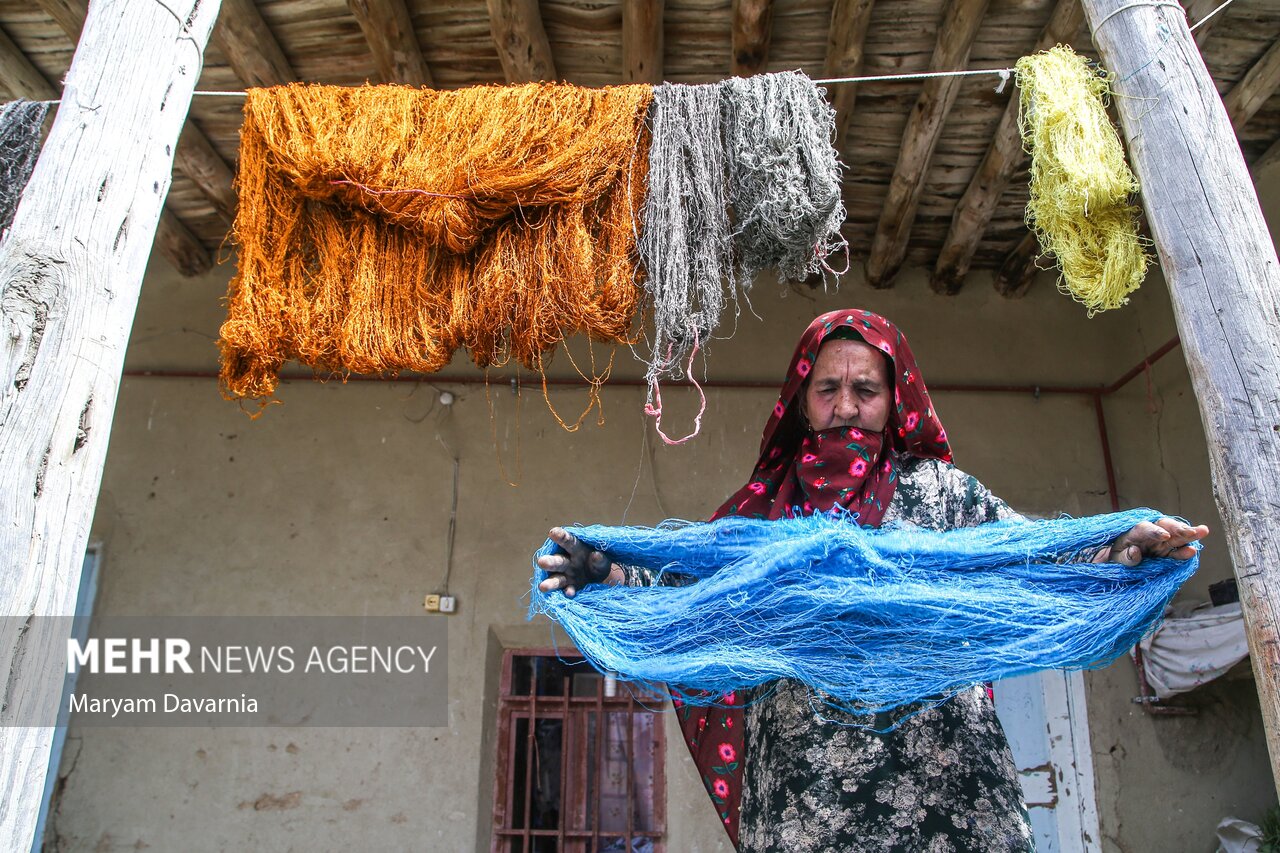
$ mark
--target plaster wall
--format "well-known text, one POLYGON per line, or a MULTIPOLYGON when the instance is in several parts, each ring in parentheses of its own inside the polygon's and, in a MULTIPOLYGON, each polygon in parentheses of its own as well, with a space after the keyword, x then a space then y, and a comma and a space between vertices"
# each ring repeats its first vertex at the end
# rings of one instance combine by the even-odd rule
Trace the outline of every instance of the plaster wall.
MULTIPOLYGON (((71 726, 51 833, 58 849, 486 850, 493 771, 493 666, 503 646, 547 645, 551 626, 522 620, 530 554, 552 524, 577 521, 653 523, 665 517, 703 518, 747 477, 775 391, 708 389, 702 434, 682 447, 664 447, 642 415, 643 389, 605 385, 605 426, 591 418, 574 434, 558 427, 533 383, 514 393, 504 370, 492 372, 492 386, 375 382, 286 382, 275 405, 254 421, 218 395, 214 380, 126 377, 121 388, 94 530, 106 553, 97 613, 204 614, 414 614, 443 581, 452 451, 460 458, 459 516, 451 588, 461 606, 449 623, 449 725, 439 729, 108 729, 71 726), (452 407, 438 403, 442 387, 458 395, 452 407)), ((712 344, 707 371, 713 379, 780 379, 796 336, 816 313, 854 303, 883 313, 902 325, 928 382, 1097 385, 1110 382, 1163 340, 1160 296, 1091 321, 1044 278, 1023 300, 1004 300, 977 274, 957 298, 935 297, 920 271, 909 271, 892 291, 873 291, 851 275, 838 294, 782 289, 771 278, 759 281, 731 339, 712 344)), ((1110 507, 1093 406, 1089 397, 939 392, 934 396, 962 466, 1025 512, 1094 513, 1110 507)), ((1113 850, 1204 849, 1227 801, 1253 807, 1258 797, 1210 801, 1198 767, 1154 762, 1167 749, 1149 721, 1131 714, 1132 666, 1125 660, 1091 680, 1090 713, 1097 753, 1115 763, 1099 770, 1105 833, 1113 850), (1135 840, 1154 837, 1197 840, 1160 847, 1135 840), (1176 800, 1182 811, 1152 808, 1176 800)), ((1124 505, 1149 504, 1203 518, 1211 511, 1202 439, 1176 352, 1161 364, 1160 450, 1152 450, 1152 419, 1126 398, 1108 406, 1124 505)), ((126 370, 216 370, 215 340, 230 267, 187 281, 156 260, 148 273, 128 355, 126 370)), ((668 851, 709 851, 729 849, 667 714, 668 851)), ((1247 708, 1224 711, 1240 733, 1227 757, 1266 749, 1247 708)), ((668 434, 685 433, 695 411, 690 389, 666 392, 668 434)), ((1270 786, 1256 761, 1220 781, 1240 790, 1270 786)), ((549 399, 566 418, 585 403, 582 388, 553 388, 549 399)), ((1180 738, 1213 742, 1224 724, 1186 722, 1180 738)), ((624 349, 615 377, 642 373, 624 349)), ((448 374, 480 376, 459 357, 448 374)), ((562 355, 551 373, 574 375, 562 355)), ((575 340, 572 352, 585 364, 586 346, 575 340)))

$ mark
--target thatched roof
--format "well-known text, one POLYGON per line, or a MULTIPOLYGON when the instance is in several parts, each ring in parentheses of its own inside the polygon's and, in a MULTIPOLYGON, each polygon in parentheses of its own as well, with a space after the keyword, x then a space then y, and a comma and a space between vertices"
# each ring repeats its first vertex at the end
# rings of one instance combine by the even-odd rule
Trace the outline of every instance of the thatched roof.
MULTIPOLYGON (((393 80, 444 88, 545 77, 599 86, 632 80, 713 81, 738 73, 802 68, 813 77, 897 74, 933 70, 936 53, 947 67, 1004 68, 1045 40, 1052 14, 1073 34, 1059 37, 1089 56, 1094 52, 1074 0, 738 0, 541 0, 225 0, 197 89, 225 92, 294 79, 348 85, 393 80), (971 43, 964 23, 973 20, 971 43)), ((906 264, 935 267, 960 202, 992 144, 1013 88, 997 94, 993 76, 960 80, 954 104, 946 110, 944 85, 922 81, 869 83, 832 90, 847 129, 841 145, 846 171, 847 231, 856 259, 868 259, 878 228, 887 242, 903 241, 906 264), (931 122, 940 128, 932 152, 928 132, 931 122), (918 185, 918 206, 912 216, 908 200, 918 185), (912 112, 929 114, 907 131, 912 112)), ((182 140, 167 207, 176 218, 162 228, 161 244, 188 271, 200 268, 200 250, 224 252, 241 110, 240 99, 196 96, 182 140), (183 248, 184 229, 201 245, 183 248)), ((1280 80, 1280 2, 1237 0, 1197 33, 1206 64, 1228 102, 1247 158, 1255 162, 1280 137, 1280 99, 1271 96, 1280 80)), ((66 72, 84 13, 84 0, 0 0, 0 95, 47 97, 66 72)), ((1004 139, 1002 149, 1015 171, 1006 186, 971 192, 971 204, 990 192, 995 203, 989 221, 958 232, 959 254, 971 254, 974 268, 999 268, 1027 235, 1022 216, 1026 197, 1024 157, 1004 139)), ((871 265, 889 285, 896 266, 880 245, 871 265)), ((1188 17, 1194 22, 1219 4, 1211 0, 1188 0, 1188 17)))

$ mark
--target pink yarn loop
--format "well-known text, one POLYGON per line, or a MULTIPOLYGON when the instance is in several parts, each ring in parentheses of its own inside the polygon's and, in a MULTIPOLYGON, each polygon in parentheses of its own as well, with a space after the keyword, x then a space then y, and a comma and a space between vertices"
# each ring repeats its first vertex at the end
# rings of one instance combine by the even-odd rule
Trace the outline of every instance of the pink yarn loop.
POLYGON ((670 446, 681 445, 700 434, 702 417, 706 409, 706 397, 703 389, 699 384, 693 374, 693 364, 700 347, 699 337, 695 328, 694 333, 694 345, 690 353, 686 371, 691 383, 698 393, 700 401, 700 408, 695 418, 693 431, 680 439, 672 439, 664 433, 661 426, 662 404, 658 377, 654 375, 650 385, 650 393, 654 402, 646 402, 644 409, 645 414, 655 418, 655 430, 664 443, 670 446))

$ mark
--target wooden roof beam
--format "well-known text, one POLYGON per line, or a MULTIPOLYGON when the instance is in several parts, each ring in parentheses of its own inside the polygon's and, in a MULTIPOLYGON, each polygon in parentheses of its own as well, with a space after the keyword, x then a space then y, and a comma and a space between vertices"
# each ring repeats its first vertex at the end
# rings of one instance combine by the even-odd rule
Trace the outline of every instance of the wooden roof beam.
POLYGON ((767 62, 771 38, 772 0, 733 0, 732 8, 731 71, 734 76, 749 76, 762 72, 767 62))
POLYGON ((246 87, 266 87, 296 82, 298 77, 274 35, 253 0, 222 0, 217 24, 210 39, 226 57, 230 66, 246 87))
MULTIPOLYGON (((983 237, 1000 200, 1014 173, 1025 159, 1018 123, 1019 99, 1016 90, 1011 96, 982 162, 955 209, 949 231, 939 255, 931 280, 932 288, 938 293, 955 294, 961 289, 979 243, 983 237)), ((1059 0, 1033 50, 1037 52, 1071 41, 1082 25, 1084 17, 1079 0, 1059 0)))
MULTIPOLYGON (((890 287, 905 258, 910 235, 933 153, 940 138, 949 112, 959 91, 962 77, 939 77, 926 79, 921 93, 909 116, 898 159, 866 266, 867 282, 878 289, 890 287)), ((967 65, 970 52, 990 0, 949 0, 939 31, 930 67, 933 72, 963 70, 967 65)))
MULTIPOLYGON (((208 138, 189 118, 184 127, 175 152, 174 161, 176 169, 190 179, 207 198, 227 225, 233 222, 237 199, 233 187, 233 171, 216 151, 208 138)), ((78 44, 87 13, 87 2, 83 0, 38 0, 39 5, 64 31, 73 45, 78 44)))
POLYGON ((406 0, 346 0, 363 33, 383 82, 432 87, 434 83, 415 33, 406 0))
MULTIPOLYGON (((861 75, 864 63, 864 44, 875 0, 836 0, 833 4, 823 74, 824 78, 856 77, 861 75)), ((828 85, 830 101, 836 112, 836 150, 842 153, 846 150, 848 132, 856 101, 857 83, 841 83, 828 85)))
POLYGON ((1237 134, 1246 126, 1248 122, 1275 92, 1280 85, 1280 39, 1277 39, 1222 99, 1233 127, 1237 134))
POLYGON ((1006 257, 994 278, 994 285, 997 292, 1008 298, 1020 298, 1026 294, 1036 274, 1040 271, 1037 262, 1043 253, 1034 232, 1029 231, 1006 257))
POLYGON ((664 76, 664 18, 665 0, 629 0, 623 4, 622 35, 623 77, 625 83, 661 83, 664 76))
POLYGON ((542 19, 538 0, 487 0, 492 37, 508 83, 555 80, 558 76, 552 52, 542 19))
POLYGON ((212 268, 211 254, 198 239, 181 221, 166 204, 161 210, 154 241, 154 246, 183 276, 192 277, 202 274, 212 268))
MULTIPOLYGON (((210 254, 190 231, 166 205, 162 211, 156 233, 155 246, 180 273, 186 276, 194 276, 209 270, 213 264, 210 254)), ((38 100, 57 100, 61 94, 43 75, 4 31, 0 29, 0 86, 14 96, 38 100)))

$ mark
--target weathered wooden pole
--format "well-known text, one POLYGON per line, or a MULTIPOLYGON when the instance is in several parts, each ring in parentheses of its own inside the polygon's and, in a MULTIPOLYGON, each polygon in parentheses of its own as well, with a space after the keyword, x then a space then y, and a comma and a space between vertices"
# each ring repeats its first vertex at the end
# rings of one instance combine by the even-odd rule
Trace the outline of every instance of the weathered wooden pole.
POLYGON ((1116 75, 1115 98, 1172 303, 1207 440, 1215 497, 1225 526, 1212 541, 1229 548, 1238 582, 1273 770, 1280 791, 1280 264, 1227 112, 1177 4, 1152 0, 1083 0, 1101 62, 1116 75))
POLYGON ((202 64, 203 49, 218 14, 218 0, 93 0, 65 85, 54 124, 0 252, 0 602, 0 683, 5 684, 1 719, 26 725, 0 727, 0 847, 27 850, 32 843, 50 752, 53 728, 29 723, 54 719, 60 695, 66 635, 54 636, 61 624, 50 619, 74 613, 80 573, 100 483, 126 347, 152 242, 170 182, 174 150, 202 64))

